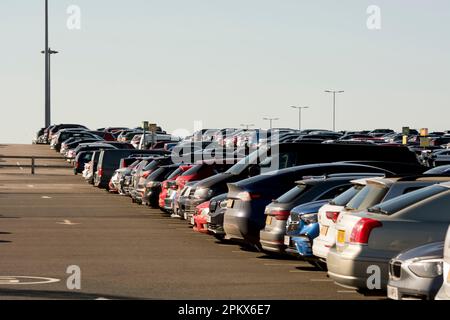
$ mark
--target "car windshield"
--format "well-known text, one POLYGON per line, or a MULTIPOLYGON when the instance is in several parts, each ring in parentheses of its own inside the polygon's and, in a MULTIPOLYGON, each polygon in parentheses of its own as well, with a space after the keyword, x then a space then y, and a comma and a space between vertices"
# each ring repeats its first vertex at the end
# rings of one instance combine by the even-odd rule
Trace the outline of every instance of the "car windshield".
POLYGON ((330 202, 331 205, 342 206, 343 206, 347 205, 352 198, 360 191, 362 190, 364 186, 360 185, 355 185, 350 188, 332 200, 330 202))
POLYGON ((287 192, 278 198, 275 202, 280 203, 289 203, 296 199, 297 198, 308 189, 310 189, 311 185, 302 184, 298 184, 298 185, 287 192))
POLYGON ((267 151, 267 148, 261 147, 260 150, 257 150, 253 152, 238 162, 225 172, 234 175, 238 175, 248 168, 250 164, 254 164, 258 163, 258 159, 261 154, 263 154, 263 151, 267 151))
POLYGON ((380 203, 389 189, 381 185, 375 184, 368 184, 359 192, 352 198, 345 208, 348 210, 363 210, 380 203))
POLYGON ((438 194, 449 190, 448 188, 441 186, 437 185, 433 185, 428 187, 422 188, 412 192, 393 198, 385 202, 379 204, 368 209, 369 212, 378 213, 389 215, 393 214, 409 206, 419 202, 423 200, 438 194))

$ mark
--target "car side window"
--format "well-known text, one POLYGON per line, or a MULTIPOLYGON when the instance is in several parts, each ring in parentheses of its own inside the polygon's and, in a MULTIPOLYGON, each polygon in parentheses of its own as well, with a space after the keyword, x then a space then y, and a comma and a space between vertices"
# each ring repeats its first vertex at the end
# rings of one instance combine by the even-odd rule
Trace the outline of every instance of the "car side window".
POLYGON ((323 200, 332 199, 336 197, 342 193, 348 190, 352 185, 350 184, 345 184, 347 185, 343 185, 335 187, 327 191, 318 197, 317 200, 323 200))
POLYGON ((448 209, 450 206, 450 192, 446 192, 432 197, 426 201, 407 211, 402 215, 402 218, 412 219, 416 219, 422 221, 439 222, 450 223, 450 212, 448 209))

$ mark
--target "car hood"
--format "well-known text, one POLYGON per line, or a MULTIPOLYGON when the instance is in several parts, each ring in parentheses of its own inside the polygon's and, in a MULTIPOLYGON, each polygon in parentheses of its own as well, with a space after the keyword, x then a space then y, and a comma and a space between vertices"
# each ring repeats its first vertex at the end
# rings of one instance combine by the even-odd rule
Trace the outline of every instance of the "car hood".
POLYGON ((394 260, 399 260, 403 261, 412 259, 417 258, 421 259, 426 258, 443 258, 444 242, 432 242, 434 243, 429 243, 415 248, 404 251, 397 256, 394 260))

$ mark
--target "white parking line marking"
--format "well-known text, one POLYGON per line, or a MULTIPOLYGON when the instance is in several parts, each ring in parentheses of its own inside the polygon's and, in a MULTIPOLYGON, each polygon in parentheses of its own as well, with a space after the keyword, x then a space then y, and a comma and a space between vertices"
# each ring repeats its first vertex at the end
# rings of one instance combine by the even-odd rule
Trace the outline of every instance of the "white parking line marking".
POLYGON ((358 293, 354 290, 338 290, 337 293, 358 293))
POLYGON ((40 198, 45 199, 51 199, 51 197, 47 196, 43 196, 40 198))
POLYGON ((265 266, 293 266, 297 267, 302 266, 306 266, 306 264, 291 264, 285 263, 287 264, 281 263, 264 263, 265 266))
POLYGON ((28 184, 30 185, 26 185, 30 188, 34 188, 34 185, 28 184))
POLYGON ((318 271, 312 270, 289 270, 290 273, 307 273, 316 272, 318 271))
POLYGON ((57 222, 57 224, 66 225, 77 225, 81 223, 74 223, 69 220, 65 220, 62 222, 57 222))
POLYGON ((17 166, 21 169, 19 170, 23 170, 23 166, 22 168, 19 162, 16 162, 17 166))

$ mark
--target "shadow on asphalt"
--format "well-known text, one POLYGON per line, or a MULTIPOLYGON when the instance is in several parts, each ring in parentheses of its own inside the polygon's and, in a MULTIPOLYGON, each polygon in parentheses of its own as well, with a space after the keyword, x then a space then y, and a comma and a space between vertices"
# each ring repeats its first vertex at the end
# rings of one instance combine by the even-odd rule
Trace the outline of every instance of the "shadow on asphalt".
POLYGON ((293 256, 285 255, 265 254, 256 258, 260 259, 273 260, 278 260, 295 261, 299 262, 304 261, 293 256))
POLYGON ((315 266, 311 266, 313 265, 309 266, 302 266, 296 267, 297 270, 304 271, 324 271, 319 268, 315 266))
POLYGON ((12 241, 4 240, 0 240, 0 244, 3 243, 12 243, 12 241))
POLYGON ((16 289, 10 289, 0 288, 0 296, 5 297, 28 298, 51 299, 85 300, 105 299, 114 300, 141 300, 144 298, 132 297, 118 296, 112 295, 81 293, 82 292, 64 291, 40 290, 16 289))

